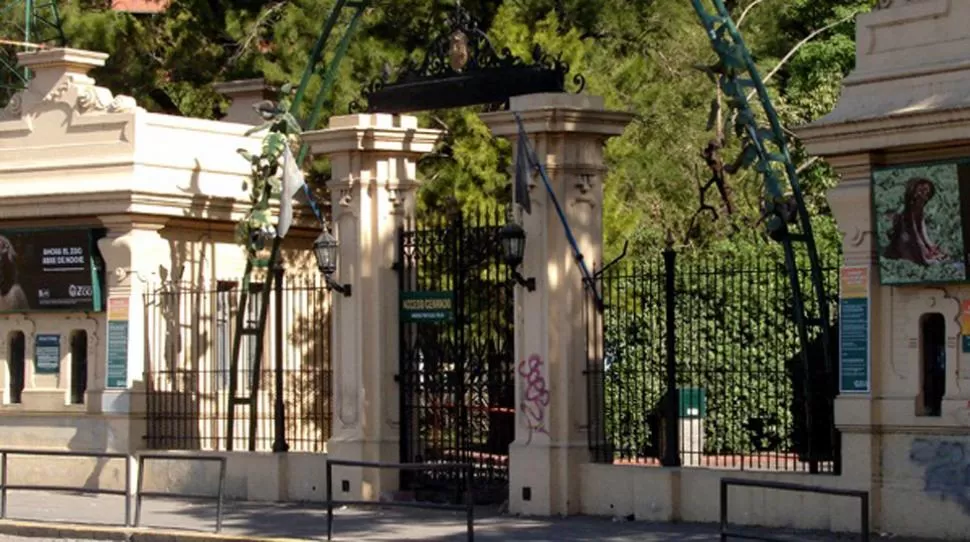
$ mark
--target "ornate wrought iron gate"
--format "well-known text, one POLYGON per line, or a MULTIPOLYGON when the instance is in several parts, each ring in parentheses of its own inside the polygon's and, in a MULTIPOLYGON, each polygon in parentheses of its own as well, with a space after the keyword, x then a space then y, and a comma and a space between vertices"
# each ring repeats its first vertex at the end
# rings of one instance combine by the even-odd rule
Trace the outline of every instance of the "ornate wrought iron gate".
MULTIPOLYGON (((470 224, 460 217, 444 226, 410 228, 399 232, 399 270, 401 298, 401 354, 399 379, 401 395, 401 454, 403 462, 465 462, 474 464, 473 488, 477 503, 502 502, 508 495, 508 447, 514 437, 514 373, 513 316, 514 284, 501 255, 499 219, 477 220, 470 224)), ((465 482, 456 471, 402 473, 402 488, 416 492, 418 497, 437 500, 459 496, 465 482)))

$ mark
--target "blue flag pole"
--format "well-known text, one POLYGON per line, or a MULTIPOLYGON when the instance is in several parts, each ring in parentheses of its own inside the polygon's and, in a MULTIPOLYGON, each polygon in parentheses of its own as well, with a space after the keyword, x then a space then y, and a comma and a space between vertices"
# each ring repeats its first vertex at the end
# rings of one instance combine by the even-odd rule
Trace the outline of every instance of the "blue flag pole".
POLYGON ((584 282, 592 293, 598 311, 602 313, 604 309, 604 303, 596 287, 595 280, 590 271, 580 250, 560 204, 553 190, 544 167, 539 161, 525 131, 520 115, 516 112, 514 113, 518 127, 520 141, 525 141, 525 147, 527 151, 527 157, 531 166, 537 169, 556 210, 564 229, 568 241, 572 249, 574 257, 582 273, 584 282))

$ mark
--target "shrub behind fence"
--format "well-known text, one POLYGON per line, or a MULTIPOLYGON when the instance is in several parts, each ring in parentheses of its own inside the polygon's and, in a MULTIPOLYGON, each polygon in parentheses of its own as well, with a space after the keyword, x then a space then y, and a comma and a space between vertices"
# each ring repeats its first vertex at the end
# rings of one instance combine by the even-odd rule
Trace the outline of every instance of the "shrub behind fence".
MULTIPOLYGON (((590 366, 590 419, 600 419, 599 439, 592 430, 591 445, 599 461, 659 464, 663 451, 664 423, 678 423, 680 461, 685 465, 747 469, 826 472, 836 469, 838 444, 832 415, 833 375, 825 372, 820 337, 815 337, 808 374, 799 355, 801 347, 793 318, 791 282, 782 261, 770 258, 740 259, 706 256, 681 257, 669 268, 661 258, 612 267, 599 280, 606 307, 602 322, 604 335, 600 362, 590 366), (665 397, 667 390, 667 304, 673 303, 676 371, 675 378, 679 391, 678 412, 667 413, 665 397), (673 270, 674 291, 667 295, 667 269, 673 270), (811 378, 811 401, 805 399, 805 377, 811 378), (811 408, 811 427, 806 423, 805 406, 811 408)), ((824 273, 833 323, 828 347, 836 355, 837 327, 838 262, 827 262, 824 273)), ((803 294, 814 300, 807 264, 801 273, 803 294)))

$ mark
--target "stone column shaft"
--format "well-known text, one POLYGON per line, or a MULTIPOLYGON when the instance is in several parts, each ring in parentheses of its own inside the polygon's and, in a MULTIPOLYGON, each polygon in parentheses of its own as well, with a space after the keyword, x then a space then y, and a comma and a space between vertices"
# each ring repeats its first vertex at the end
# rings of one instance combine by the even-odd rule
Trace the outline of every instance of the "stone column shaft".
MULTIPOLYGON (((97 375, 97 382, 89 395, 93 401, 98 401, 102 412, 126 417, 130 426, 127 437, 115 436, 119 441, 128 443, 121 449, 134 451, 144 446, 145 387, 144 383, 145 365, 144 346, 147 340, 146 330, 160 322, 146 322, 145 301, 146 285, 163 278, 170 264, 170 244, 159 235, 166 222, 165 218, 129 215, 112 215, 99 218, 107 229, 107 235, 97 243, 105 262, 106 291, 105 300, 108 305, 119 301, 127 304, 128 336, 127 372, 124 387, 107 388, 108 360, 106 351, 96 358, 105 362, 89 369, 97 375)), ((105 328, 105 345, 109 342, 105 328)))
MULTIPOLYGON (((395 270, 397 234, 406 217, 413 214, 417 159, 430 151, 440 136, 440 131, 418 129, 416 117, 377 114, 334 117, 328 129, 304 134, 313 154, 329 156, 332 169, 331 191, 334 236, 340 241, 338 269, 334 281, 352 286, 352 295, 348 297, 333 292, 332 336, 333 430, 328 446, 329 457, 352 460, 394 462, 400 460, 399 391, 395 379, 399 366, 399 307, 398 278, 395 270)), ((397 490, 397 472, 386 470, 336 469, 333 494, 339 498, 374 499, 384 492, 397 490), (348 482, 349 491, 344 490, 344 481, 348 482)))
MULTIPOLYGON (((589 461, 586 342, 589 331, 599 343, 602 328, 587 329, 593 307, 584 288, 583 277, 556 207, 540 176, 535 176, 530 189, 532 212, 522 218, 527 237, 525 257, 521 272, 526 277, 536 277, 536 292, 516 289, 516 436, 510 456, 510 510, 515 513, 542 515, 577 513, 580 508, 580 465, 589 461)), ((606 111, 600 98, 562 94, 545 94, 513 98, 510 111, 483 116, 494 134, 512 140, 514 149, 520 131, 514 115, 518 114, 547 176, 589 270, 602 264, 604 151, 605 140, 621 134, 631 118, 629 114, 606 111)))
MULTIPOLYGON (((844 266, 869 268, 869 333, 870 387, 867 393, 842 393, 835 401, 835 421, 842 434, 843 478, 847 486, 870 490, 873 527, 906 536, 961 536, 970 524, 964 506, 942 505, 943 494, 929 489, 935 466, 923 458, 946 449, 963 449, 970 444, 966 437, 968 388, 960 384, 959 369, 970 366, 970 357, 959 350, 961 301, 967 298, 967 288, 959 283, 882 286, 879 254, 889 232, 878 231, 873 199, 874 169, 886 167, 917 167, 932 162, 965 158, 970 112, 966 98, 970 84, 970 39, 963 23, 970 14, 970 3, 944 0, 882 2, 881 9, 859 16, 856 25, 857 56, 854 71, 845 79, 839 102, 831 113, 797 130, 809 153, 825 158, 843 178, 827 195, 843 238, 844 266), (942 314, 946 322, 945 336, 946 388, 939 417, 922 414, 924 343, 923 316, 934 313, 942 314), (907 518, 922 517, 917 523, 907 518)), ((955 217, 938 216, 931 227, 946 228, 955 217)), ((852 522, 842 518, 836 528, 846 527, 852 522)))

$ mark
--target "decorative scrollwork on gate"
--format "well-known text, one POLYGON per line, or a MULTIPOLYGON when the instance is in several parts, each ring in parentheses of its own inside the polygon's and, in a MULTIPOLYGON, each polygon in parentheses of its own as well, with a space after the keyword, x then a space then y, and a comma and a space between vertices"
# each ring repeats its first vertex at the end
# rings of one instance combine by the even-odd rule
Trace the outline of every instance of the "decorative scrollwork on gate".
MULTIPOLYGON (((364 90, 362 98, 367 104, 366 108, 360 101, 351 102, 351 113, 362 111, 396 113, 476 105, 485 105, 494 108, 505 103, 511 96, 545 92, 565 92, 565 79, 571 70, 568 63, 560 56, 552 56, 536 44, 529 60, 518 57, 508 48, 497 49, 474 17, 459 5, 449 17, 448 25, 430 44, 422 61, 407 60, 395 74, 388 68, 364 90)), ((571 80, 581 93, 585 87, 585 78, 577 73, 571 80)))

